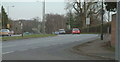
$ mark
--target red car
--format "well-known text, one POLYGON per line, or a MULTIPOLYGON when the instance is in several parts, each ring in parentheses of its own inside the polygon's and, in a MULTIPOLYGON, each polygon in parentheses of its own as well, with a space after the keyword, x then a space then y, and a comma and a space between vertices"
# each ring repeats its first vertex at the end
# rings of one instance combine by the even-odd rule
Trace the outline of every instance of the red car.
POLYGON ((73 34, 80 34, 80 30, 77 28, 73 28, 72 33, 73 34))

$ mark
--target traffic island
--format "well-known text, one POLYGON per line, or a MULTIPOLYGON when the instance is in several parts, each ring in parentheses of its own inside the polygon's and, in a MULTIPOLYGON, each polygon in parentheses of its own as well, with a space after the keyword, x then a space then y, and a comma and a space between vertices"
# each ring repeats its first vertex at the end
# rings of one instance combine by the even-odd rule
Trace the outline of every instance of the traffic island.
POLYGON ((115 60, 115 51, 108 49, 108 48, 105 43, 107 42, 103 40, 103 41, 99 39, 95 39, 97 40, 90 41, 86 43, 75 46, 70 50, 73 52, 81 55, 85 55, 93 57, 105 59, 110 60, 115 60))

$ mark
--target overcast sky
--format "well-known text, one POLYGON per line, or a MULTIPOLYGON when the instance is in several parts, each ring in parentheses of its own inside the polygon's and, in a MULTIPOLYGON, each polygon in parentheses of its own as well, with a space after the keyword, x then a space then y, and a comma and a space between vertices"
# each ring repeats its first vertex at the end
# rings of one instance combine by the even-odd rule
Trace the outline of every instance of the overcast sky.
MULTIPOLYGON (((1 0, 1 2, 34 2, 38 1, 42 2, 43 0, 1 0)), ((47 2, 63 2, 68 0, 45 0, 47 2)))
MULTIPOLYGON (((1 0, 2 4, 4 7, 6 11, 9 15, 9 17, 12 19, 16 19, 14 20, 19 19, 30 19, 36 17, 42 18, 42 9, 43 5, 42 7, 42 1, 40 0, 35 0, 37 1, 33 0, 2 0, 2 2, 1 0)), ((64 9, 66 4, 65 4, 64 0, 47 0, 46 5, 46 14, 51 13, 58 14, 62 14, 62 15, 66 14, 66 10, 64 9)))

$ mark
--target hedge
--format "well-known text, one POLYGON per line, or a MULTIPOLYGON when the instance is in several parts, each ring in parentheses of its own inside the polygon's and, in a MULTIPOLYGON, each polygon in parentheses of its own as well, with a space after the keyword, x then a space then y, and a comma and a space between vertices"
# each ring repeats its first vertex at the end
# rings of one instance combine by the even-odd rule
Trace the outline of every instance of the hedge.
MULTIPOLYGON (((85 28, 81 29, 81 32, 84 33, 101 33, 101 24, 98 25, 89 27, 90 28, 85 28)), ((111 34, 111 22, 107 23, 104 23, 103 26, 103 33, 108 33, 108 27, 110 27, 109 31, 111 34)))

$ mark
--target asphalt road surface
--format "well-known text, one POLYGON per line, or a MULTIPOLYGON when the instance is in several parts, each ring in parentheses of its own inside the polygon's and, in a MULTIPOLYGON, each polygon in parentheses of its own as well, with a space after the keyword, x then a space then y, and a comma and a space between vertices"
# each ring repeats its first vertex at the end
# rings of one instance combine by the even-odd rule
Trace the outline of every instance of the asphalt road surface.
POLYGON ((69 34, 71 35, 60 35, 53 37, 37 38, 27 39, 17 40, 11 41, 7 41, 2 43, 2 59, 5 60, 95 60, 93 59, 97 60, 98 59, 99 61, 99 58, 91 57, 87 56, 83 56, 70 51, 70 50, 73 46, 81 44, 87 42, 91 40, 93 40, 99 37, 98 35, 94 34, 85 34, 75 35, 69 34))

